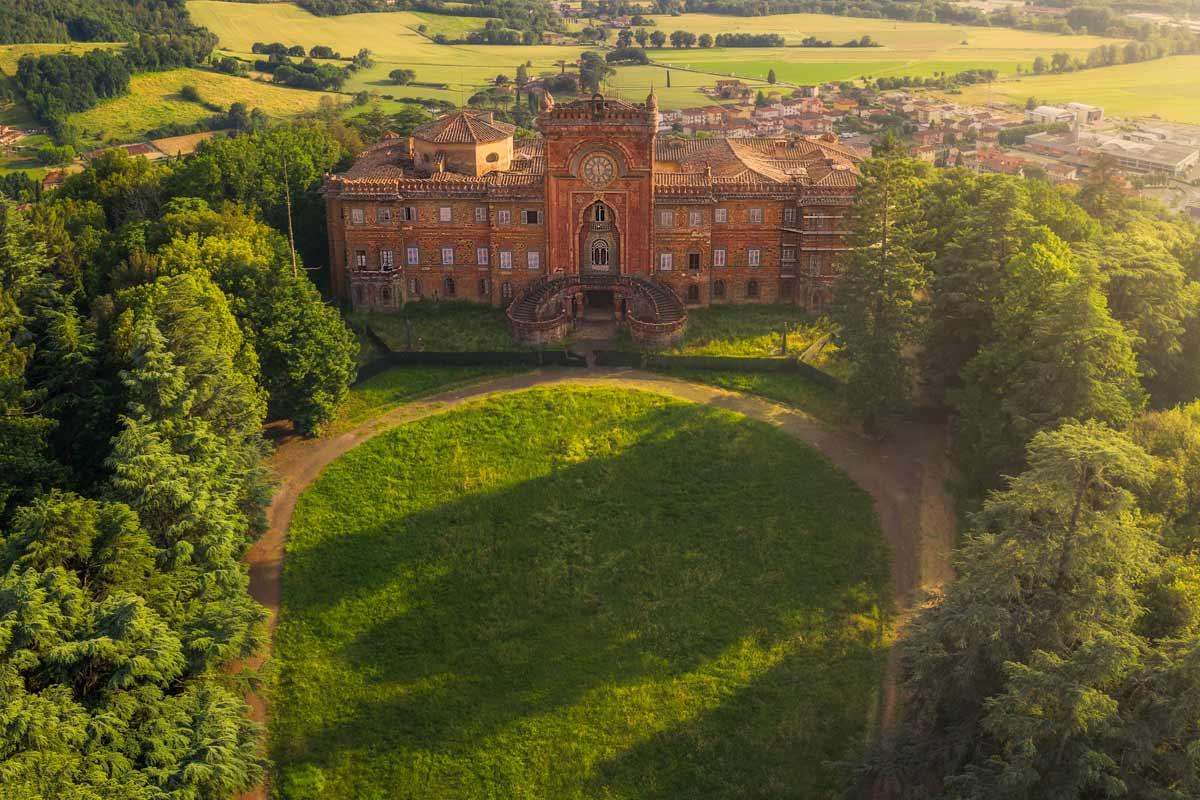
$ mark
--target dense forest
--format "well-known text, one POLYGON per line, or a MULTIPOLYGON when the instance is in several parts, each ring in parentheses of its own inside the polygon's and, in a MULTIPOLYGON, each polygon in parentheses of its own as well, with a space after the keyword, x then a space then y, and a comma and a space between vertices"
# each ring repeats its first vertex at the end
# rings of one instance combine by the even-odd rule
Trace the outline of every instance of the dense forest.
POLYGON ((136 33, 167 33, 183 31, 191 27, 184 0, 48 0, 5 0, 0 20, 0 44, 39 42, 103 42, 130 41, 136 33))
POLYGON ((1200 231, 1195 224, 1127 194, 1113 174, 1103 167, 1077 192, 1039 181, 956 170, 933 171, 887 146, 864 166, 864 184, 853 218, 853 254, 845 258, 833 315, 851 370, 849 396, 876 427, 916 399, 943 409, 950 421, 967 531, 957 559, 958 579, 922 606, 902 643, 902 716, 892 734, 867 753, 856 774, 860 794, 886 790, 901 798, 989 798, 1196 797, 1200 787, 1193 751, 1200 727, 1200 401, 1200 231))
POLYGON ((110 150, 55 192, 23 208, 0 201, 0 699, 0 781, 6 798, 224 798, 253 785, 263 773, 258 730, 250 723, 241 697, 247 676, 229 670, 262 643, 264 611, 249 598, 242 552, 261 527, 271 485, 262 466, 264 420, 288 417, 300 432, 314 432, 334 412, 354 374, 355 340, 303 271, 294 267, 286 239, 264 221, 281 217, 284 163, 300 214, 318 203, 313 192, 323 174, 343 160, 347 151, 326 129, 314 126, 244 135, 205 147, 191 160, 163 166, 110 150))

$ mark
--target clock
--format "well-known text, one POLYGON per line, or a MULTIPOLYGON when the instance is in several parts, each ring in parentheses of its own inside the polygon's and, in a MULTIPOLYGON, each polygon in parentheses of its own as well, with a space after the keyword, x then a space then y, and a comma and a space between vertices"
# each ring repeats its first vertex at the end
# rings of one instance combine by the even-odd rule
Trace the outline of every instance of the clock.
POLYGON ((616 177, 616 166, 612 159, 605 155, 599 154, 594 154, 587 157, 582 164, 582 176, 590 185, 598 187, 607 186, 616 177))

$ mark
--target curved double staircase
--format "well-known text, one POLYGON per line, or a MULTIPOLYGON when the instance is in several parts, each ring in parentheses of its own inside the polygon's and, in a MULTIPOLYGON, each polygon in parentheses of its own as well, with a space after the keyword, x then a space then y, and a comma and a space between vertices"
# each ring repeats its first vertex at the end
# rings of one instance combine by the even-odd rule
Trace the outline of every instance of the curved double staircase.
POLYGON ((542 279, 528 286, 509 307, 507 313, 511 335, 517 343, 536 346, 554 343, 566 336, 572 326, 572 296, 586 291, 610 291, 625 301, 625 314, 622 322, 628 325, 633 339, 640 344, 652 346, 668 346, 679 341, 687 322, 687 311, 684 304, 670 287, 653 280, 636 276, 614 275, 561 274, 542 279))

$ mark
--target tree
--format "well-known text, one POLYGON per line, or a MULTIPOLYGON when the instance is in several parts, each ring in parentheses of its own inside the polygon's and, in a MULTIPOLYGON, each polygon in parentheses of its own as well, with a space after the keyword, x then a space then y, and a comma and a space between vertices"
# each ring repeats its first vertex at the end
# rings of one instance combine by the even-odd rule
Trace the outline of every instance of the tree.
POLYGON ((522 87, 529 82, 529 75, 528 68, 525 64, 521 64, 516 68, 515 77, 515 82, 518 87, 522 87))
POLYGON ((902 647, 904 708, 893 739, 867 758, 864 775, 870 782, 888 781, 902 798, 996 797, 1013 787, 1029 798, 1086 798, 1139 770, 1130 759, 1113 759, 1122 744, 1115 738, 1120 681, 1136 667, 1142 646, 1133 631, 1140 609, 1136 592, 1158 551, 1151 532, 1139 523, 1133 490, 1149 481, 1152 459, 1120 434, 1094 423, 1072 424, 1038 434, 1028 446, 1028 469, 987 499, 958 560, 958 577, 941 598, 918 614, 902 647))
POLYGON ((1047 64, 1045 58, 1042 56, 1036 56, 1033 62, 1032 69, 1035 74, 1043 74, 1047 69, 1047 64))
POLYGON ((652 48, 663 48, 667 41, 667 35, 660 30, 656 30, 649 33, 649 38, 652 48))
POLYGON ((389 72, 389 79, 397 85, 407 85, 416 79, 416 71, 410 68, 399 68, 389 72))
POLYGON ((897 146, 863 163, 859 192, 850 220, 852 251, 840 261, 840 276, 831 313, 837 327, 836 337, 845 351, 850 367, 846 393, 864 418, 864 427, 873 434, 889 416, 901 411, 909 400, 911 379, 910 352, 919 337, 924 311, 916 296, 925 288, 927 255, 919 248, 925 225, 920 212, 920 183, 915 162, 903 157, 897 146))
POLYGON ((616 45, 619 48, 624 48, 631 47, 633 42, 633 32, 628 28, 624 28, 619 31, 617 36, 616 45))
POLYGON ((773 68, 769 70, 767 76, 767 82, 770 84, 776 84, 776 75, 773 68))
POLYGON ((713 46, 714 40, 712 35, 707 33, 701 33, 698 38, 698 46, 703 49, 711 48, 713 46))
POLYGON ((649 33, 643 28, 638 28, 634 36, 635 40, 640 47, 645 48, 650 38, 649 33))
POLYGON ((581 90, 590 94, 599 93, 602 84, 610 75, 615 74, 615 70, 609 66, 603 56, 593 51, 583 52, 580 61, 579 73, 581 90))

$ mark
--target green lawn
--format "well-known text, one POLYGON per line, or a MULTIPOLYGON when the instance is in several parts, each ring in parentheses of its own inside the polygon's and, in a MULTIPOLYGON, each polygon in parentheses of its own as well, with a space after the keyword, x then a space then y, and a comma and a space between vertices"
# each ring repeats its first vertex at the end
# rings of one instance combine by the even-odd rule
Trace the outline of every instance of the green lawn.
POLYGON ((322 432, 327 435, 339 433, 413 399, 461 385, 506 373, 506 370, 487 367, 395 367, 352 386, 340 410, 338 420, 322 432))
POLYGON ((838 797, 839 770, 834 764, 857 748, 873 721, 888 639, 888 556, 869 497, 820 455, 768 426, 734 414, 640 392, 563 388, 513 394, 398 427, 335 461, 298 501, 289 540, 276 651, 279 677, 272 704, 270 750, 289 798, 654 798, 838 797))
POLYGON ((410 330, 412 348, 428 351, 513 351, 522 349, 514 344, 509 334, 504 309, 462 301, 442 301, 413 303, 408 304, 403 312, 391 314, 354 314, 349 317, 354 326, 369 325, 392 350, 400 351, 408 349, 410 330))
POLYGON ((689 310, 683 342, 668 353, 677 355, 744 356, 764 357, 781 355, 781 330, 785 325, 789 327, 788 350, 790 354, 798 354, 817 337, 824 334, 825 327, 821 320, 794 306, 782 305, 719 305, 689 310))
POLYGON ((694 369, 690 370, 668 370, 664 373, 685 380, 712 385, 724 389, 756 395, 799 409, 836 428, 852 428, 858 425, 858 421, 846 405, 845 398, 837 391, 826 388, 797 373, 781 372, 742 372, 694 369))

